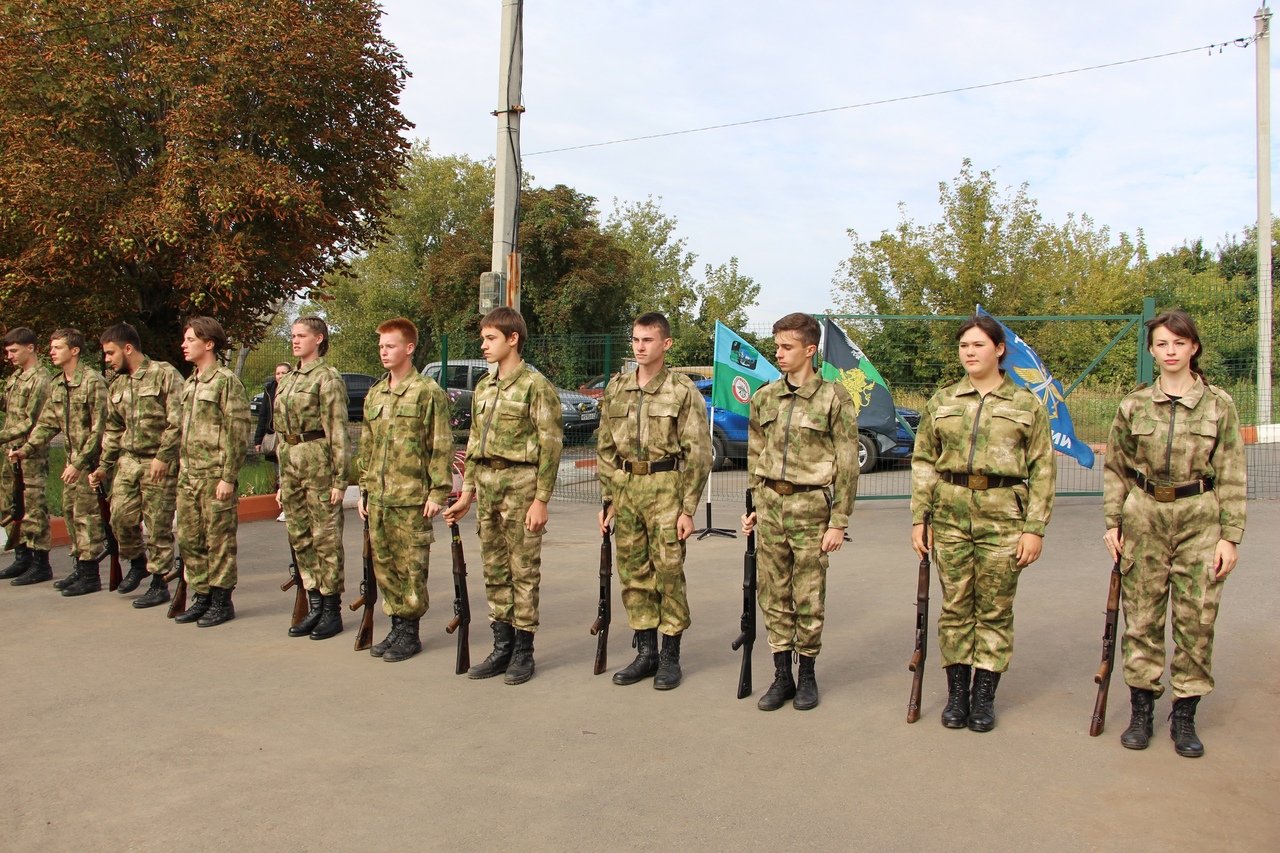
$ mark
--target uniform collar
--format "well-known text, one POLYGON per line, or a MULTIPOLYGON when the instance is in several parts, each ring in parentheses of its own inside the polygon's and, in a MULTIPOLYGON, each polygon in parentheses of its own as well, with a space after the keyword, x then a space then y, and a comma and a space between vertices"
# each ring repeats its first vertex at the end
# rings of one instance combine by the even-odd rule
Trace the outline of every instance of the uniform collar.
POLYGON ((496 377, 494 380, 496 385, 500 388, 504 390, 510 387, 528 369, 527 364, 522 358, 510 373, 497 378, 495 374, 491 373, 489 377, 496 377))
POLYGON ((215 360, 209 367, 199 374, 193 372, 192 377, 196 382, 206 383, 211 382, 221 365, 215 360))
MULTIPOLYGON (((1178 402, 1188 409, 1192 409, 1199 403, 1205 392, 1205 384, 1197 374, 1192 388, 1179 398, 1178 402)), ((1163 402, 1174 402, 1161 387, 1158 379, 1153 385, 1153 401, 1158 403, 1163 402)))
POLYGON ((814 376, 798 387, 792 393, 785 374, 780 378, 776 396, 785 397, 793 394, 806 400, 813 396, 824 381, 820 373, 815 372, 814 376))
POLYGON ((638 384, 638 368, 626 374, 621 390, 632 391, 641 391, 652 394, 656 392, 666 380, 670 372, 665 363, 655 376, 643 387, 638 384))
POLYGON ((70 387, 78 387, 83 383, 85 367, 84 363, 79 363, 69 379, 63 372, 63 380, 66 385, 70 387))
POLYGON ((415 382, 421 380, 421 375, 414 371, 410 371, 400 382, 395 385, 391 385, 391 377, 389 372, 383 379, 388 392, 399 397, 404 395, 407 391, 415 382))
POLYGON ((134 371, 125 374, 133 379, 139 379, 145 375, 152 365, 151 359, 143 354, 142 360, 134 371))
MULTIPOLYGON (((1012 399, 1017 386, 1006 372, 1002 371, 1002 382, 994 389, 990 393, 1003 399, 1012 399)), ((970 381, 970 377, 966 373, 957 384, 956 395, 974 395, 978 393, 970 381)))
POLYGON ((318 367, 324 364, 324 359, 321 355, 304 366, 300 364, 295 368, 295 372, 303 374, 308 374, 318 367))

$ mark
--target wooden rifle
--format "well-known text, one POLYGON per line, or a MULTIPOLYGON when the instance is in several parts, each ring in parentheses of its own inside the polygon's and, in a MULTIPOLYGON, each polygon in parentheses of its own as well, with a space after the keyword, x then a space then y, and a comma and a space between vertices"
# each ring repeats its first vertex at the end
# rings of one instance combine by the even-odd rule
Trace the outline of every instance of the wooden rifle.
MULTIPOLYGON (((602 535, 599 574, 599 594, 597 615, 588 632, 598 639, 593 672, 598 675, 604 673, 607 667, 607 653, 609 628, 611 621, 611 598, 612 552, 610 532, 607 525, 602 535)), ((606 516, 610 505, 605 502, 604 509, 606 516)))
MULTIPOLYGON (((757 579, 756 560, 756 531, 759 525, 759 518, 748 535, 744 560, 743 599, 743 609, 740 619, 740 633, 730 646, 734 650, 743 650, 737 693, 737 699, 747 698, 752 692, 752 652, 757 633, 756 606, 757 579)), ((747 489, 745 498, 747 515, 751 515, 755 510, 751 491, 747 489)))
POLYGON ((931 576, 930 559, 930 550, 933 545, 930 514, 926 513, 924 519, 925 554, 919 562, 914 649, 908 668, 913 674, 907 712, 907 723, 913 723, 919 720, 924 670, 927 653, 928 640, 927 633, 931 576))

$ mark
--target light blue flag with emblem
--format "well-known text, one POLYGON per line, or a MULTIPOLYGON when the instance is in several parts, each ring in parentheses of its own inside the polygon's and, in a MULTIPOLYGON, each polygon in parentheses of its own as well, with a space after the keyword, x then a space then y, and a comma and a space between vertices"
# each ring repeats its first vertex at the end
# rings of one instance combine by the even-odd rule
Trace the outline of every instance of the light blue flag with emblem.
POLYGON ((712 401, 713 406, 744 416, 749 416, 749 403, 751 396, 759 387, 780 377, 781 373, 751 345, 740 336, 718 321, 715 326, 712 401))
MULTIPOLYGON (((1076 437, 1065 399, 1061 383, 1053 378, 1036 352, 1018 335, 1001 323, 1006 335, 1006 350, 1002 363, 1014 382, 1030 390, 1045 405, 1049 415, 1053 444, 1056 450, 1074 458, 1083 466, 1092 469, 1094 461, 1094 454, 1091 448, 1076 437)), ((978 304, 976 314, 984 316, 992 316, 978 304)))

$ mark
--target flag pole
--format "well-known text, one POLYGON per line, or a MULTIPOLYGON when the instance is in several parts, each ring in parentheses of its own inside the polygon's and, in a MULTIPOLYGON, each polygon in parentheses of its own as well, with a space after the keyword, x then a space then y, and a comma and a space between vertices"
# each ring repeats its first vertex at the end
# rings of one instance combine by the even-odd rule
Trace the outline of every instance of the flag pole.
MULTIPOLYGON (((711 477, 714 473, 714 463, 708 475, 704 488, 706 519, 706 527, 694 530, 694 534, 699 541, 709 536, 718 536, 728 538, 736 538, 736 531, 731 529, 715 528, 712 522, 711 491, 711 477)), ((715 409, 714 402, 709 408, 709 439, 714 447, 714 415, 715 409)), ((713 357, 713 378, 716 369, 713 357)))

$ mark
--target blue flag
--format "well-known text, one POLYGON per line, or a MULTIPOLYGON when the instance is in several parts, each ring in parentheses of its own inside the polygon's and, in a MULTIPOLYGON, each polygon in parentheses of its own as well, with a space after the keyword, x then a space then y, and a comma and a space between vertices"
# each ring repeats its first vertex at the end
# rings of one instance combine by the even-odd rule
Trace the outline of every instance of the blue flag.
POLYGON ((713 389, 712 400, 714 406, 744 416, 749 415, 749 402, 752 394, 761 386, 776 379, 782 374, 751 345, 740 336, 716 320, 714 343, 713 389))
MULTIPOLYGON (((1091 448, 1076 437, 1071 419, 1068 412, 1061 383, 1052 377, 1042 360, 1028 344, 1001 322, 1006 334, 1006 350, 1002 363, 1013 380, 1036 395, 1045 406, 1049 414, 1053 446, 1060 452, 1073 457, 1083 466, 1092 469, 1094 461, 1094 454, 1091 448)), ((978 304, 976 314, 984 316, 992 316, 978 304)))

